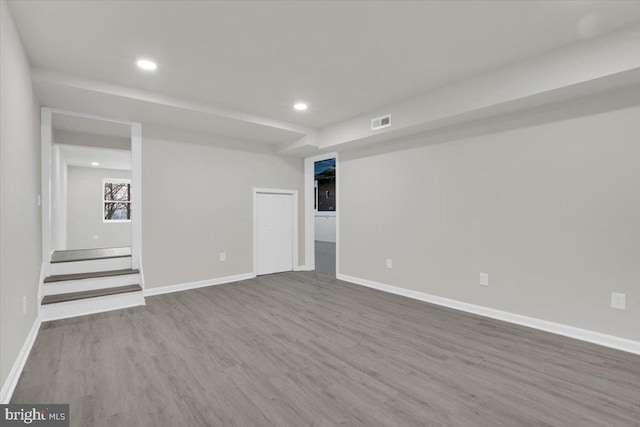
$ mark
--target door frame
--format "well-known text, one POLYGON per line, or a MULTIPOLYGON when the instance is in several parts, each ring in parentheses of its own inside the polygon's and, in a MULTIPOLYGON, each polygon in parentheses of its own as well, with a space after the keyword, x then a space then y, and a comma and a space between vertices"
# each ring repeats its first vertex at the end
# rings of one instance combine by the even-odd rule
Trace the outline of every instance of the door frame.
MULTIPOLYGON (((135 213, 132 217, 131 222, 132 234, 131 238, 132 268, 137 269, 143 274, 142 263, 142 124, 138 122, 64 110, 46 107, 41 107, 41 200, 42 248, 41 285, 39 291, 39 298, 41 298, 42 279, 50 274, 52 249, 51 234, 52 201, 51 196, 51 169, 53 138, 53 115, 55 114, 123 124, 130 126, 132 175, 131 179, 132 185, 137 190, 133 192, 131 199, 131 206, 135 213)), ((142 277, 140 285, 144 289, 144 281, 142 277)))
POLYGON ((298 262, 298 191, 285 189, 261 188, 254 187, 253 190, 253 274, 257 276, 258 270, 258 258, 257 235, 257 200, 258 194, 278 194, 291 195, 293 198, 292 204, 293 224, 293 248, 292 271, 297 270, 298 262))
POLYGON ((339 273, 340 233, 339 234, 340 203, 341 192, 339 187, 340 179, 339 157, 337 152, 331 152, 325 154, 304 158, 305 212, 305 270, 315 270, 315 212, 314 208, 315 162, 335 158, 336 164, 336 209, 335 213, 336 223, 336 258, 335 262, 336 268, 336 277, 339 273))

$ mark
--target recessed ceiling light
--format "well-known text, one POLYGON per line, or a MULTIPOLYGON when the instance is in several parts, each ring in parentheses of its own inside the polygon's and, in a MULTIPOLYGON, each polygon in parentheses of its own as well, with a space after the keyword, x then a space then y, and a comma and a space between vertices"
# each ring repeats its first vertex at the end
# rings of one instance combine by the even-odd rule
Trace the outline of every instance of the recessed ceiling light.
POLYGON ((294 109, 298 111, 304 111, 308 109, 308 105, 306 103, 300 102, 295 104, 294 105, 294 109))
POLYGON ((152 71, 157 69, 157 65, 155 62, 148 60, 142 59, 137 61, 137 66, 142 69, 148 71, 152 71))
POLYGON ((94 166, 99 166, 99 163, 97 162, 91 162, 91 165, 94 166))

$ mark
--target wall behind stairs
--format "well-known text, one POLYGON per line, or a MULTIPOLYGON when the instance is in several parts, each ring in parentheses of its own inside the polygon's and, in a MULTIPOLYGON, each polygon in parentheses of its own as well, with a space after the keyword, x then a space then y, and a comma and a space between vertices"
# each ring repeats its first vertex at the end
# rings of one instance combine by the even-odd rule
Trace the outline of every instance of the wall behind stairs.
POLYGON ((123 170, 69 166, 68 170, 67 207, 67 249, 83 249, 121 247, 131 246, 131 222, 117 222, 107 223, 103 222, 103 178, 131 179, 131 170, 123 170))
POLYGON ((0 222, 0 386, 4 384, 15 361, 36 318, 37 308, 37 293, 41 260, 41 217, 37 199, 40 189, 40 119, 39 106, 32 89, 29 63, 6 4, 3 0, 0 4, 0 87, 1 96, 0 113, 0 222), (23 296, 27 301, 27 312, 23 315, 22 308, 23 296))

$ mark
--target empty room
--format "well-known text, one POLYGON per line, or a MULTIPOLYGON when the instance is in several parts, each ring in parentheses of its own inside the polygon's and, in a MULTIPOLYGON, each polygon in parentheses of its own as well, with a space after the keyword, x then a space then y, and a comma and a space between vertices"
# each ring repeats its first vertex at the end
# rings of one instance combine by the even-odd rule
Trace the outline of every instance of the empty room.
POLYGON ((0 426, 510 426, 640 426, 640 1, 214 1, 0 0, 0 426))

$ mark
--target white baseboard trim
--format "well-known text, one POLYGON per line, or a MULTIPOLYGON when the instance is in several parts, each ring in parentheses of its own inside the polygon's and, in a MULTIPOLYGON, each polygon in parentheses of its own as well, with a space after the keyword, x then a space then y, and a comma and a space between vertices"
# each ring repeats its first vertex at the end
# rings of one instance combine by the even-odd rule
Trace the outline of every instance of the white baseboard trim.
POLYGON ((383 291, 470 313, 479 315, 528 327, 580 340, 640 355, 640 341, 636 341, 553 322, 490 308, 411 290, 343 274, 337 274, 337 279, 383 291))
POLYGON ((0 392, 0 404, 8 404, 10 401, 24 367, 38 334, 41 323, 39 316, 35 320, 29 333, 27 336, 22 348, 18 355, 0 392))
POLYGON ((293 271, 306 271, 308 270, 306 265, 297 265, 299 266, 294 266, 293 271))
POLYGON ((144 297, 188 290, 217 285, 251 279, 257 276, 253 273, 246 273, 237 275, 199 281, 179 284, 167 286, 163 286, 144 289, 144 297))

